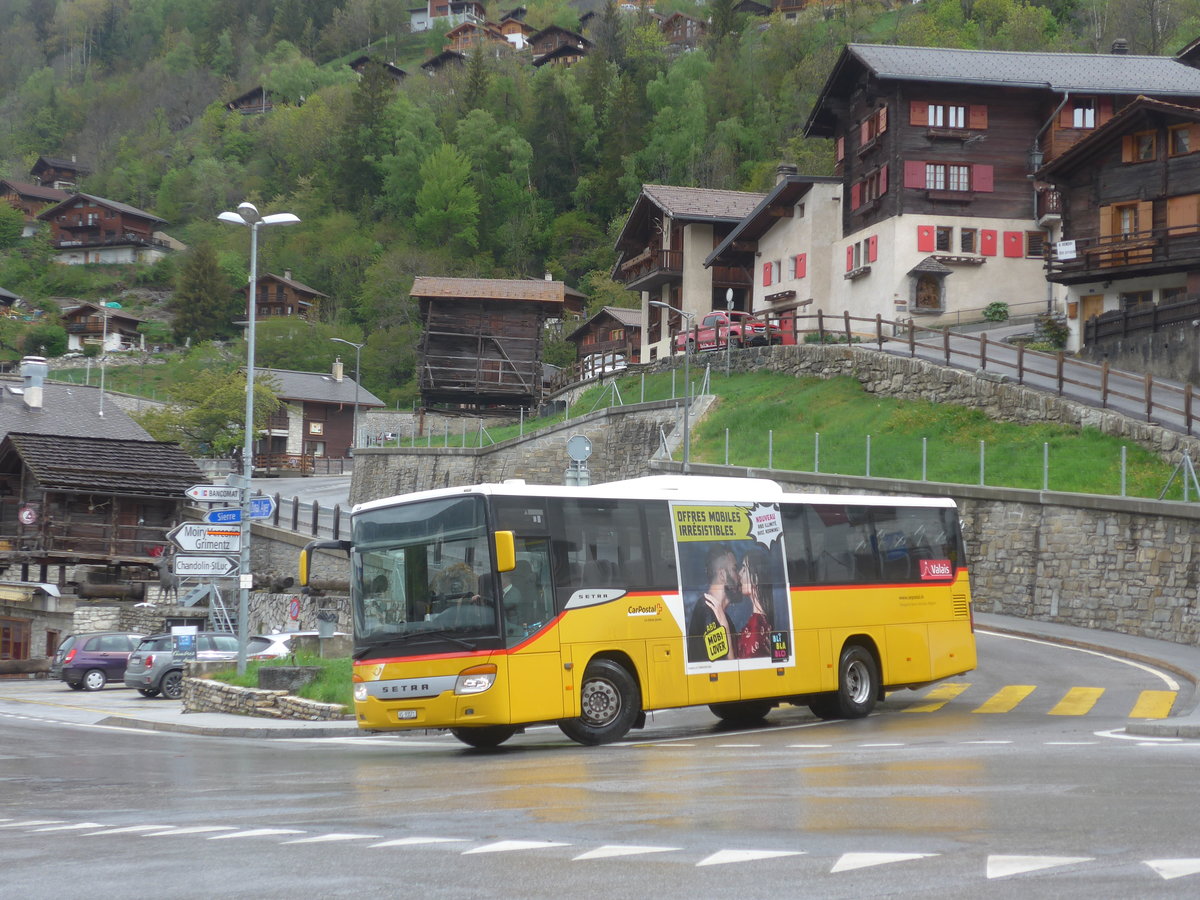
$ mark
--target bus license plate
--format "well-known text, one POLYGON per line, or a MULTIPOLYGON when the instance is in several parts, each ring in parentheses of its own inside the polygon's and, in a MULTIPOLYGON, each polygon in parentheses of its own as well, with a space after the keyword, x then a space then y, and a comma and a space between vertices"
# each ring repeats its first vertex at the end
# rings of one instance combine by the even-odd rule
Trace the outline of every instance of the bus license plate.
POLYGON ((417 718, 418 714, 417 710, 398 710, 398 720, 412 720, 417 718))

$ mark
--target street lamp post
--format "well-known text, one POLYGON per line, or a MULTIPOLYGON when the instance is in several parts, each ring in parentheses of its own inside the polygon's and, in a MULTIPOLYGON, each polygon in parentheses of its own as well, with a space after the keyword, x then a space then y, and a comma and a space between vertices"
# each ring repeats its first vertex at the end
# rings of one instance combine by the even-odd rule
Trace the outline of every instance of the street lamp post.
POLYGON ((357 449, 359 433, 358 423, 359 409, 359 398, 361 383, 361 373, 360 368, 361 350, 365 344, 352 342, 341 338, 334 337, 329 340, 353 347, 356 351, 355 378, 356 382, 353 412, 353 431, 351 443, 351 449, 357 449))
POLYGON ((250 267, 248 294, 247 362, 245 416, 245 430, 242 456, 239 591, 237 673, 244 674, 246 666, 249 608, 249 592, 252 586, 250 547, 251 480, 253 471, 254 402, 257 258, 257 234, 260 226, 296 224, 301 220, 292 213, 279 213, 262 216, 253 204, 243 201, 234 212, 224 211, 217 218, 226 223, 248 226, 251 232, 250 267))
POLYGON ((108 308, 121 309, 121 304, 115 301, 102 300, 100 304, 102 309, 102 337, 100 361, 100 399, 98 416, 104 417, 105 379, 105 373, 107 353, 107 342, 108 308))
POLYGON ((691 335, 693 328, 694 314, 687 312, 664 301, 650 300, 648 305, 658 307, 678 313, 686 320, 689 337, 684 341, 684 358, 685 394, 683 410, 683 454, 682 471, 685 475, 690 473, 690 359, 691 335))

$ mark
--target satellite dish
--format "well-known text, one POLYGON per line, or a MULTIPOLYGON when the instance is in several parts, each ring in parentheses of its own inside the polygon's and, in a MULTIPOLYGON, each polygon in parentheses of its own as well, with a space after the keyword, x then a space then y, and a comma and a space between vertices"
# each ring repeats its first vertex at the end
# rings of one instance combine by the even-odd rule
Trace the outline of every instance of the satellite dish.
POLYGON ((590 457, 592 450, 591 441, 585 436, 581 434, 575 434, 567 441, 567 451, 569 456, 573 461, 580 462, 584 462, 590 457))

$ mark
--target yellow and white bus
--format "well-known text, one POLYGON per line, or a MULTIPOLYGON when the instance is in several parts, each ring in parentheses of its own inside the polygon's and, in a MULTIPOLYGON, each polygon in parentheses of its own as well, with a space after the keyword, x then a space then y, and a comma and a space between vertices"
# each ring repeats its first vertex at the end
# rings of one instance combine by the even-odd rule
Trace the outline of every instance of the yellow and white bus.
POLYGON ((467 745, 496 746, 529 724, 555 722, 567 736, 585 745, 612 742, 644 724, 646 711, 706 704, 721 720, 757 722, 779 703, 806 704, 820 718, 865 717, 887 690, 918 687, 974 669, 976 659, 969 582, 956 508, 951 500, 787 493, 775 482, 760 479, 654 476, 582 487, 530 485, 520 481, 433 490, 361 504, 353 510, 350 542, 312 542, 302 554, 300 581, 305 584, 312 550, 337 546, 349 552, 355 641, 353 677, 355 714, 362 729, 448 729, 467 745))

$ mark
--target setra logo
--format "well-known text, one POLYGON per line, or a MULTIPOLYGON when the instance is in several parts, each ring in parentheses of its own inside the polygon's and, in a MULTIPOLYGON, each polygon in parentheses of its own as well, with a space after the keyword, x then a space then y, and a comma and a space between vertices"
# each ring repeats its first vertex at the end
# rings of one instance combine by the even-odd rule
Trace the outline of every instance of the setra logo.
POLYGON ((919 561, 920 563, 920 578, 924 580, 929 579, 949 578, 953 576, 954 569, 952 563, 948 560, 933 560, 923 559, 919 561))

